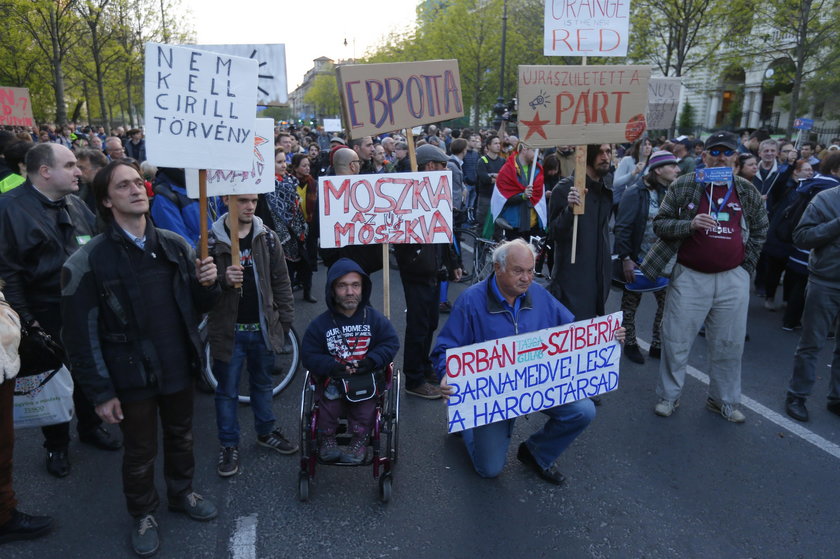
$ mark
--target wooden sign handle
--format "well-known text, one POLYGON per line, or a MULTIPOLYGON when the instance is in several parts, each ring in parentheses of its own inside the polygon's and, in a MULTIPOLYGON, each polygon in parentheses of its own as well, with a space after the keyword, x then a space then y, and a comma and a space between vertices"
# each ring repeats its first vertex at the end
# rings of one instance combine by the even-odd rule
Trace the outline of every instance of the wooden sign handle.
MULTIPOLYGON (((237 265, 241 264, 238 219, 238 203, 235 195, 228 196, 228 227, 230 232, 231 248, 231 263, 237 265)), ((236 289, 241 288, 241 283, 236 283, 232 285, 236 289)))
POLYGON ((578 223, 578 216, 585 214, 586 157, 587 149, 587 145, 577 145, 575 155, 575 176, 574 187, 579 194, 581 203, 572 208, 574 216, 572 241, 571 262, 573 265, 576 261, 576 254, 578 223))
MULTIPOLYGON (((199 250, 200 258, 203 262, 209 255, 208 242, 208 228, 207 223, 208 207, 208 203, 206 185, 207 172, 204 168, 199 171, 199 214, 200 227, 199 250)), ((201 285, 210 286, 214 282, 205 282, 201 285)))

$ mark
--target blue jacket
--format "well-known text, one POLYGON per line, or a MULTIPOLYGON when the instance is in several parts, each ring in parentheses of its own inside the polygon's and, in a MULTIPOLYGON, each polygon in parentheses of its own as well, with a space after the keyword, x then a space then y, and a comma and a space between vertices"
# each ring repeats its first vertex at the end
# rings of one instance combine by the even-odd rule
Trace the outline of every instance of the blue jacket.
MULTIPOLYGON (((200 235, 199 201, 189 199, 184 185, 183 170, 159 169, 154 188, 156 195, 152 201, 150 215, 156 227, 174 232, 180 235, 190 244, 192 248, 196 249, 200 235), (165 186, 175 194, 175 202, 160 192, 160 186, 165 186)), ((210 203, 208 199, 208 231, 212 226, 213 218, 209 209, 210 203)))
POLYGON ((325 300, 329 309, 314 319, 307 328, 301 344, 301 356, 304 367, 317 377, 326 377, 339 364, 370 358, 376 368, 382 368, 392 362, 399 349, 399 337, 388 319, 369 305, 372 283, 368 276, 355 261, 342 257, 329 268, 325 289, 325 300), (355 313, 349 317, 336 310, 332 285, 336 280, 353 271, 361 275, 363 285, 361 301, 355 313))
POLYGON ((494 291, 492 283, 496 280, 494 275, 470 287, 456 300, 448 320, 438 335, 436 343, 431 355, 438 379, 442 379, 446 370, 445 360, 447 349, 454 348, 539 330, 573 322, 575 318, 570 311, 540 285, 533 283, 526 293, 520 296, 518 313, 511 312, 507 304, 503 305, 494 291))

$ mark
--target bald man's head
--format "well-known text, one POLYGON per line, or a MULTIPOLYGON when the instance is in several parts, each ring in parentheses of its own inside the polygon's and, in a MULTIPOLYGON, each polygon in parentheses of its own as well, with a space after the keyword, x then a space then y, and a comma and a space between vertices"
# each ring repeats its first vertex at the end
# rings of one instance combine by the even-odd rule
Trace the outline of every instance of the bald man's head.
POLYGON ((351 163, 359 161, 359 157, 355 150, 350 148, 342 148, 333 153, 333 165, 336 175, 353 175, 359 173, 359 165, 357 164, 351 166, 351 163))

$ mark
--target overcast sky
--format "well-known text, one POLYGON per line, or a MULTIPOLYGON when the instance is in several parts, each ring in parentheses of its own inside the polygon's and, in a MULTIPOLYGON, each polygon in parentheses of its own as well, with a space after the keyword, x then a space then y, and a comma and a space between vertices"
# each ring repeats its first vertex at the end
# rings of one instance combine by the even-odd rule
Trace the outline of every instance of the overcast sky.
POLYGON ((198 44, 285 43, 288 87, 289 94, 300 84, 306 71, 312 67, 312 60, 322 56, 337 60, 362 56, 367 49, 380 43, 390 31, 408 28, 416 19, 416 0, 358 0, 350 2, 345 0, 283 0, 271 2, 264 0, 182 0, 184 6, 190 9, 198 44))

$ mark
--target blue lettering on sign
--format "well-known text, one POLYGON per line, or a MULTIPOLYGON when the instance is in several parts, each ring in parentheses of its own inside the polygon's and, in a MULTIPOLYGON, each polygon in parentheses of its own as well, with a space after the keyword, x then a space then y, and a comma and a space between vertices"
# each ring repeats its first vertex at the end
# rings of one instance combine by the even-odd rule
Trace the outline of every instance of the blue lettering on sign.
POLYGON ((695 171, 695 178, 697 182, 731 182, 733 179, 733 172, 732 168, 726 167, 716 167, 714 168, 709 168, 699 169, 695 171))
POLYGON ((802 118, 798 118, 794 120, 794 129, 803 130, 809 130, 813 128, 814 123, 814 119, 802 118))

